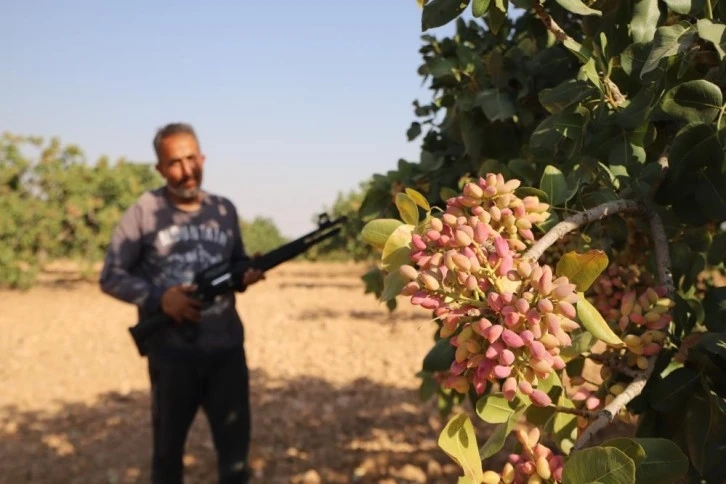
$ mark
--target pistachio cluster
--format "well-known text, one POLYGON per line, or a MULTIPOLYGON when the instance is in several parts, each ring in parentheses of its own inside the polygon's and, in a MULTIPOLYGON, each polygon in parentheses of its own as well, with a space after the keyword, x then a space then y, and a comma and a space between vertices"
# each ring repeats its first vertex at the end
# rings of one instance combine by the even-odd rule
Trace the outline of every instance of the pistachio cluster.
POLYGON ((400 266, 400 273, 409 280, 402 293, 411 296, 411 303, 433 310, 442 323, 440 337, 448 338, 457 350, 445 384, 464 394, 472 385, 477 393, 482 393, 490 382, 502 382, 503 395, 512 400, 519 389, 536 405, 545 406, 551 403, 548 394, 536 389, 538 380, 565 366, 559 351, 572 343, 568 333, 580 326, 575 321, 576 286, 565 277, 554 277, 552 267, 520 259, 520 254, 534 239, 532 225, 547 219, 549 206, 534 196, 520 198, 513 192, 521 183, 517 180, 504 181, 501 175, 488 174, 476 183, 466 183, 462 195, 450 199, 441 218, 434 217, 421 232, 412 234, 412 263, 400 266))
POLYGON ((521 453, 509 455, 501 473, 489 470, 484 473, 483 483, 490 484, 551 483, 561 483, 564 464, 564 457, 560 455, 555 455, 551 449, 539 442, 541 433, 537 427, 527 432, 521 429, 514 432, 522 447, 521 453))

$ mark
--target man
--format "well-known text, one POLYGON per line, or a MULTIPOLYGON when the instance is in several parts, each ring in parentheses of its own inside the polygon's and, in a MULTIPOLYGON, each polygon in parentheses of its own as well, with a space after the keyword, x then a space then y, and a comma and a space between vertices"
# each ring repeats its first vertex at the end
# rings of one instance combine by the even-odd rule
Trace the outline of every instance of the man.
MULTIPOLYGON (((137 305, 140 319, 164 311, 174 322, 153 337, 148 354, 153 432, 152 478, 154 483, 175 484, 183 481, 183 453, 189 428, 200 405, 208 418, 218 459, 219 483, 246 483, 249 477, 247 461, 250 436, 249 382, 244 347, 243 325, 235 306, 235 294, 227 294, 205 308, 189 295, 194 274, 217 261, 247 258, 234 205, 226 198, 208 193, 201 189, 205 159, 193 127, 175 122, 160 129, 152 141, 157 159, 156 168, 166 181, 165 186, 145 193, 124 213, 113 234, 100 278, 100 286, 107 295, 137 305), (185 331, 192 325, 194 332, 185 331)), ((237 284, 237 290, 242 291, 265 276, 259 271, 250 269, 237 284)))

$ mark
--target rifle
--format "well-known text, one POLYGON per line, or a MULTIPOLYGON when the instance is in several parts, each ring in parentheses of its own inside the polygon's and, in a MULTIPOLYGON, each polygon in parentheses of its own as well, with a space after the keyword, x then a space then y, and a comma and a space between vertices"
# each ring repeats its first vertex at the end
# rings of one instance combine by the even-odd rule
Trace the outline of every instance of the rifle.
MULTIPOLYGON (((245 272, 250 268, 267 271, 303 253, 313 246, 337 234, 348 219, 344 216, 331 220, 326 212, 318 217, 318 228, 294 240, 260 256, 234 262, 224 261, 212 265, 195 275, 193 284, 197 287, 191 296, 201 301, 209 303, 220 295, 242 289, 242 279, 245 272)), ((150 338, 167 324, 174 324, 170 317, 162 312, 148 318, 138 321, 136 325, 128 328, 141 357, 148 353, 148 343, 150 338)), ((197 323, 185 323, 178 326, 182 332, 182 336, 189 341, 193 340, 197 333, 197 323)))

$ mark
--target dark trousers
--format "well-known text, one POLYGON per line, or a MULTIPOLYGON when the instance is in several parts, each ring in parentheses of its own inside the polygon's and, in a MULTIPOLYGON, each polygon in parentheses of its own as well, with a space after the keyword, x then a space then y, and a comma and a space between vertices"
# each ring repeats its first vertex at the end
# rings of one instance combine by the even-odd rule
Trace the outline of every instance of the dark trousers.
POLYGON ((152 480, 153 484, 181 484, 183 480, 183 454, 189 429, 198 409, 202 408, 208 420, 217 456, 218 482, 222 484, 232 484, 247 483, 249 478, 248 459, 251 425, 249 402, 249 377, 244 348, 215 356, 198 359, 172 359, 149 356, 149 372, 151 384, 151 403, 153 434, 152 480))

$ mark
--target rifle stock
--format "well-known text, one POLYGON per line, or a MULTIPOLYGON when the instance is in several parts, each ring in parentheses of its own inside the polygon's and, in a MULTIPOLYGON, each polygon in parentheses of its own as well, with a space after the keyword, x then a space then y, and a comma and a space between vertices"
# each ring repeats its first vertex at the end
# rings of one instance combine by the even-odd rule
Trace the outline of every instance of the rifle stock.
MULTIPOLYGON (((195 276, 194 283, 196 287, 193 297, 205 302, 211 302, 218 296, 233 291, 242 289, 242 279, 245 272, 251 267, 265 272, 303 253, 313 246, 339 233, 347 218, 344 216, 331 220, 327 214, 321 214, 318 221, 318 228, 290 242, 259 256, 231 263, 226 261, 215 264, 205 269, 195 276)), ((171 319, 165 313, 159 313, 138 322, 128 329, 140 355, 145 357, 148 353, 148 345, 151 337, 168 324, 174 324, 171 319)), ((185 323, 178 326, 185 338, 189 340, 194 338, 196 334, 196 323, 185 323)))

